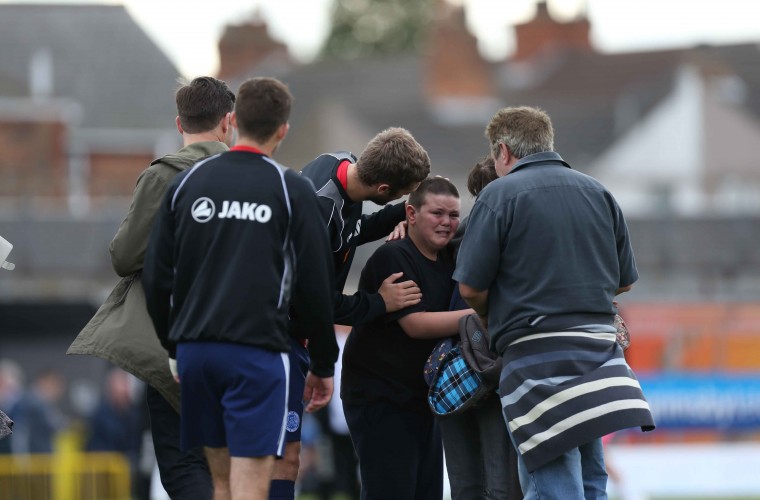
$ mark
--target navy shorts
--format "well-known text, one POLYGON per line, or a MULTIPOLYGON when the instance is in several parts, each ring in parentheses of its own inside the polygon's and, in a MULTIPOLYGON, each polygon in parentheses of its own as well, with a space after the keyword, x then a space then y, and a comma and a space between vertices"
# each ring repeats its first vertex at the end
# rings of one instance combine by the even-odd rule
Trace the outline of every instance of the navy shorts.
POLYGON ((201 446, 215 448, 228 447, 231 456, 244 457, 282 456, 284 448, 290 368, 288 354, 248 345, 216 342, 186 342, 178 344, 177 357, 181 396, 181 446, 184 451, 201 446))
POLYGON ((290 385, 289 389, 286 442, 301 442, 302 420, 304 409, 303 395, 305 387, 305 381, 310 365, 310 357, 307 350, 299 341, 291 337, 290 342, 291 350, 289 354, 290 368, 290 385))

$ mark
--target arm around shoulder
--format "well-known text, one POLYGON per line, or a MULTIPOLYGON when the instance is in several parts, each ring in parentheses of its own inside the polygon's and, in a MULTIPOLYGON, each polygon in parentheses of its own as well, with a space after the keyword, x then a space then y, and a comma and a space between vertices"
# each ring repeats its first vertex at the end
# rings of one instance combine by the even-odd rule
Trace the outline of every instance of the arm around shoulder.
POLYGON ((406 220, 405 202, 399 202, 399 203, 387 205, 379 211, 362 216, 362 229, 359 235, 358 245, 387 237, 396 227, 401 222, 406 220))

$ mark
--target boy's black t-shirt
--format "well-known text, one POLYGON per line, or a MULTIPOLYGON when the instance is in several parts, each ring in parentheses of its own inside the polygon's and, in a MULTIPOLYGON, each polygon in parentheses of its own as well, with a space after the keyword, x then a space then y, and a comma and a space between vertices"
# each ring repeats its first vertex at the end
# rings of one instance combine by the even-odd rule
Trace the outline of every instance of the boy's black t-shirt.
POLYGON ((406 408, 427 411, 426 395, 428 389, 423 376, 424 365, 431 352, 440 339, 413 339, 406 334, 398 323, 399 319, 409 314, 419 312, 435 312, 448 310, 454 283, 451 278, 455 266, 448 252, 440 250, 437 261, 432 261, 423 256, 409 238, 384 244, 370 257, 361 273, 359 288, 371 292, 376 292, 384 279, 393 273, 403 271, 404 275, 397 281, 414 280, 422 290, 422 301, 418 304, 384 316, 371 322, 354 327, 348 338, 343 356, 341 394, 343 401, 350 404, 360 404, 381 399, 388 400, 406 408))

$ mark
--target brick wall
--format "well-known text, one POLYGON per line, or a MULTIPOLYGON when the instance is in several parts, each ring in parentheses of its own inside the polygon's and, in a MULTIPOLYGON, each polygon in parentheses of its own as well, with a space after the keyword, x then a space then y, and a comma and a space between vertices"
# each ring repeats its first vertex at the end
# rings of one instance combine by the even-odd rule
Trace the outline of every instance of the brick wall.
POLYGON ((147 154, 122 155, 112 154, 94 154, 90 156, 89 194, 94 197, 131 196, 138 176, 150 163, 154 158, 147 154))
POLYGON ((0 121, 0 196, 26 196, 30 195, 60 197, 66 192, 67 177, 66 126, 60 122, 18 121, 0 121))

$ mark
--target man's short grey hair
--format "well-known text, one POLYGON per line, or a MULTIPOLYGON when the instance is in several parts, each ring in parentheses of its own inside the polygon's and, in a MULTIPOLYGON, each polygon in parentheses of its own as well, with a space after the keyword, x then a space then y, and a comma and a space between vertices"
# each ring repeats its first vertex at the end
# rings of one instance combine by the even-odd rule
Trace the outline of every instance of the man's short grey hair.
POLYGON ((502 108, 495 114, 486 128, 485 134, 490 142, 491 150, 495 158, 498 154, 499 144, 503 143, 508 147, 512 155, 518 158, 523 158, 532 154, 554 150, 553 140, 554 136, 551 120, 547 113, 538 108, 524 106, 502 108))

